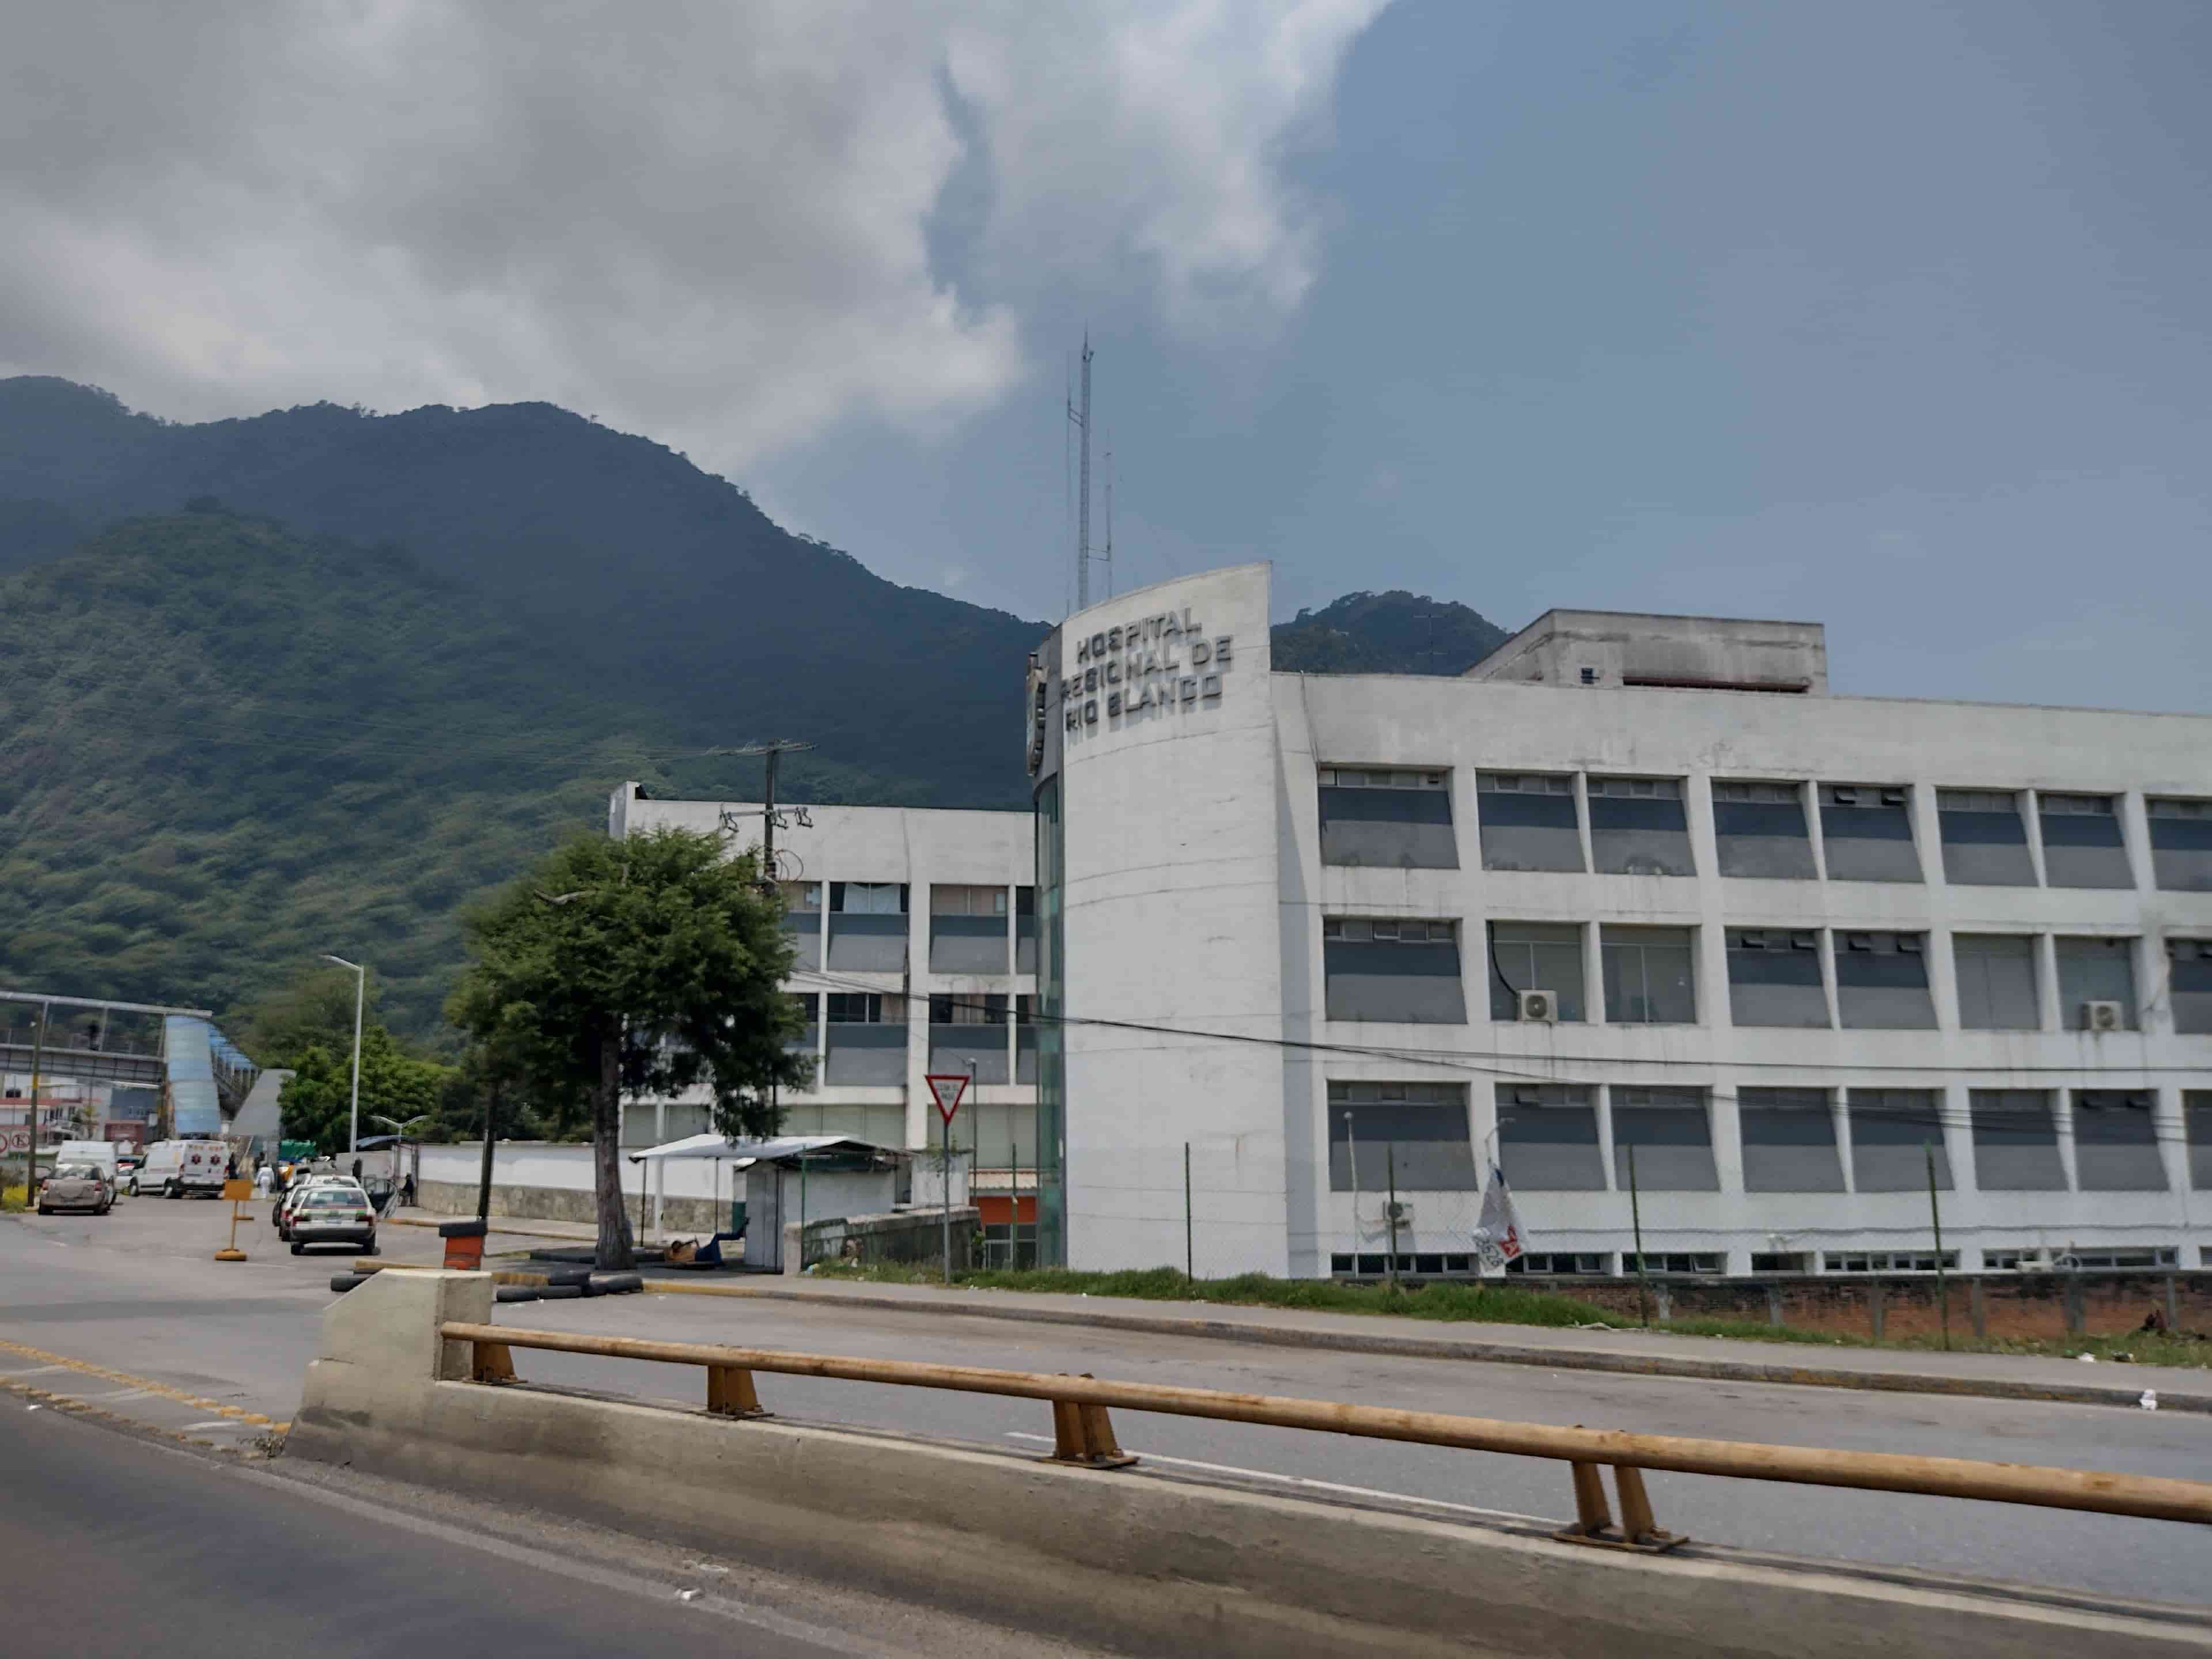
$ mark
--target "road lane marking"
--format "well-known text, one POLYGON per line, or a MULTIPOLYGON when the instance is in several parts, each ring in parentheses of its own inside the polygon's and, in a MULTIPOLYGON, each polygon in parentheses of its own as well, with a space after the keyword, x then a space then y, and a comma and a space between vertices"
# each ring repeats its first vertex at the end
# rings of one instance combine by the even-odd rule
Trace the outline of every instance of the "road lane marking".
MULTIPOLYGON (((262 1414, 186 1392, 149 1378, 100 1366, 0 1338, 0 1351, 40 1362, 42 1370, 63 1369, 100 1378, 184 1404, 192 1406, 236 1422, 277 1430, 288 1429, 290 1425, 262 1414)), ((15 1371, 7 1374, 9 1380, 35 1372, 15 1371)))
MULTIPOLYGON (((1304 1489, 1423 1505, 1497 1520, 1547 1525, 1556 1524, 1547 1518, 1440 1500, 1408 1493, 1389 1492, 1273 1472, 1188 1459, 1123 1447, 1124 1451, 1150 1462, 1215 1474, 1273 1481, 1304 1489)), ((1006 1431, 1006 1437, 1045 1444, 1054 1444, 1053 1437, 1020 1431, 1006 1431)))

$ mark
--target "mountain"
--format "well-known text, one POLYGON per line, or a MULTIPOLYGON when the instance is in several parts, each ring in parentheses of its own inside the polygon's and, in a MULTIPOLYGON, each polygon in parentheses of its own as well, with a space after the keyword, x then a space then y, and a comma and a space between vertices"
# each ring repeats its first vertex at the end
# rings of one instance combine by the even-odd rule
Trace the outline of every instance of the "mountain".
POLYGON ((811 739, 826 762, 905 780, 918 803, 1012 805, 1026 799, 1018 742, 975 742, 975 732, 1018 731, 1023 664, 1045 625, 882 580, 847 554, 780 528, 739 489, 663 447, 544 404, 422 409, 384 416, 325 404, 203 424, 173 424, 129 410, 108 393, 49 377, 0 380, 0 570, 34 564, 84 532, 204 499, 314 535, 400 547, 429 574, 489 601, 595 695, 659 710, 683 741, 705 748, 782 735, 811 739))
POLYGON ((1397 590, 1381 593, 1360 592, 1346 595, 1318 611, 1302 609, 1294 619, 1273 628, 1273 665, 1279 670, 1322 673, 1392 673, 1458 675, 1494 651, 1511 635, 1467 606, 1397 590))

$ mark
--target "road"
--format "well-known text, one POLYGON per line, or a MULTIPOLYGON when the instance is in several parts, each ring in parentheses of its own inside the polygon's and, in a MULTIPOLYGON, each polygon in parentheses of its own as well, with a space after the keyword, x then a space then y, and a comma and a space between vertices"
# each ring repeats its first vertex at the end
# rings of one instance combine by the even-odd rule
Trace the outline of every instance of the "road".
MULTIPOLYGON (((2178 1413, 1706 1382, 1249 1346, 1188 1338, 776 1302, 650 1295, 501 1308, 502 1323, 1071 1372, 1591 1426, 2138 1472, 2212 1480, 2212 1436, 2202 1418, 2178 1413)), ((249 1240, 249 1263, 223 1267, 201 1258, 222 1240, 212 1208, 143 1200, 104 1220, 16 1218, 0 1225, 0 1374, 74 1392, 122 1391, 114 1381, 34 1366, 25 1346, 161 1382, 199 1400, 285 1419, 295 1407, 335 1261, 301 1261, 249 1240)), ((1661 1523, 1702 1540, 1789 1554, 1895 1565, 2168 1601, 2203 1602, 2203 1537, 2179 1525, 1929 1498, 1657 1474, 1651 1481, 1661 1523)), ((1571 1510, 1563 1468, 1553 1463, 1139 1413, 1115 1413, 1121 1443, 1157 1462, 1282 1490, 1303 1480, 1316 1496, 1408 1498, 1506 1514, 1560 1518, 1571 1510)), ((1024 1401, 764 1375, 759 1383, 769 1409, 797 1419, 863 1425, 1028 1453, 1048 1443, 1048 1409, 1024 1401)), ((520 1352, 524 1378, 696 1406, 699 1373, 685 1368, 520 1352)), ((219 1442, 257 1433, 161 1396, 136 1396, 124 1405, 219 1442)), ((428 1261, 435 1238, 392 1229, 387 1249, 428 1261)))
POLYGON ((954 1619, 748 1576, 587 1529, 556 1527, 525 1539, 487 1531, 504 1520, 452 1502, 422 1513, 394 1502, 392 1491, 338 1479, 306 1483, 110 1431, 52 1409, 36 1411, 0 1401, 0 1468, 6 1470, 8 1500, 0 1506, 0 1562, 5 1562, 7 1652, 15 1659, 423 1659, 424 1655, 519 1653, 538 1659, 596 1659, 611 1653, 652 1653, 658 1659, 821 1659, 886 1652, 1000 1659, 1068 1650, 954 1619))

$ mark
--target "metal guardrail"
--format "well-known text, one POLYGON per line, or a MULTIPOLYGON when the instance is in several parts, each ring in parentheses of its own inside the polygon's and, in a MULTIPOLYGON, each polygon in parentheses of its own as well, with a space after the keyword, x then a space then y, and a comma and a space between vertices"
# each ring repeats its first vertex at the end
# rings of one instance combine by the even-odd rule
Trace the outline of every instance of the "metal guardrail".
POLYGON ((1658 1528, 1641 1477, 1643 1469, 1949 1497, 2212 1525, 2212 1485, 2171 1478, 1906 1455, 1796 1447, 1566 1427, 1296 1398, 1011 1370, 565 1333, 457 1322, 441 1326, 446 1340, 472 1344, 475 1382, 513 1383, 514 1347, 706 1367, 708 1410, 732 1416, 765 1417, 752 1377, 757 1372, 902 1385, 1040 1400, 1053 1406, 1055 1460, 1097 1468, 1123 1467, 1138 1460, 1119 1449, 1107 1413, 1115 1407, 1552 1459, 1570 1463, 1577 1520, 1556 1535, 1567 1540, 1649 1551, 1666 1550, 1685 1540, 1658 1528), (1600 1477, 1604 1467, 1613 1468, 1622 1519, 1613 1524, 1600 1477))

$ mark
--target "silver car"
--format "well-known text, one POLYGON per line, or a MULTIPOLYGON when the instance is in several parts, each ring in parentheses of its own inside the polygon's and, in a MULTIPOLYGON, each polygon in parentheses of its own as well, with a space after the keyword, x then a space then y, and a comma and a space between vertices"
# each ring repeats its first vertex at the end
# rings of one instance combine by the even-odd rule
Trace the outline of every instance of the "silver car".
POLYGON ((286 1231, 292 1255, 298 1255, 309 1245, 343 1243, 360 1247, 365 1255, 377 1255, 374 1213, 365 1192, 349 1180, 342 1184, 335 1182, 310 1188, 289 1213, 286 1231))
POLYGON ((92 1164, 70 1163, 58 1165, 38 1191, 37 1212, 42 1217, 63 1209, 80 1210, 106 1216, 112 1207, 114 1194, 104 1171, 92 1164))

